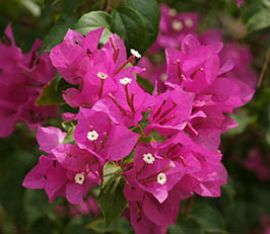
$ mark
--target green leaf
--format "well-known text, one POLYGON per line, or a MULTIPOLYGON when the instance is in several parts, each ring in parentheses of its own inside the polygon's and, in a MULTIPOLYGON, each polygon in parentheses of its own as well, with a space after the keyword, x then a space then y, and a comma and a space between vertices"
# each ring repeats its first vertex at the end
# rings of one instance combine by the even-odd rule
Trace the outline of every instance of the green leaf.
POLYGON ((116 33, 121 36, 124 40, 128 50, 132 48, 137 50, 141 53, 143 53, 147 48, 147 33, 146 26, 143 19, 142 15, 137 11, 130 7, 123 6, 123 7, 116 8, 118 9, 112 11, 111 15, 112 19, 112 23, 111 27, 112 31, 116 33))
POLYGON ((34 17, 36 17, 40 16, 41 12, 40 6, 34 1, 32 0, 17 0, 17 2, 27 9, 34 17))
POLYGON ((65 226, 65 230, 64 231, 65 234, 75 234, 73 233, 80 234, 89 234, 89 231, 84 227, 86 223, 85 223, 84 219, 80 216, 76 217, 72 217, 71 221, 65 226))
POLYGON ((49 210, 48 199, 43 191, 27 190, 26 191, 24 199, 24 207, 27 219, 30 224, 32 224, 36 221, 41 218, 44 218, 49 210))
POLYGON ((253 114, 252 116, 251 114, 246 112, 245 110, 241 110, 236 113, 231 115, 232 119, 239 125, 237 127, 232 129, 225 134, 231 136, 243 133, 247 128, 247 127, 257 121, 253 114))
POLYGON ((264 9, 263 9, 257 12, 249 19, 247 23, 248 31, 251 32, 259 30, 266 28, 270 26, 270 19, 269 21, 270 15, 270 9, 266 9, 268 8, 264 9))
POLYGON ((100 194, 97 201, 101 209, 104 216, 107 227, 109 225, 116 219, 121 215, 126 206, 126 201, 123 192, 123 182, 118 172, 119 171, 119 167, 115 166, 112 164, 107 164, 104 168, 104 180, 100 194), (110 177, 108 178, 105 177, 110 177))
POLYGON ((196 221, 188 219, 189 220, 184 220, 178 224, 173 226, 169 228, 169 234, 204 234, 203 229, 200 224, 199 225, 196 221))
POLYGON ((225 228, 225 223, 223 218, 217 209, 214 208, 204 203, 202 204, 198 204, 194 206, 190 215, 189 218, 195 221, 202 226, 203 230, 207 232, 207 233, 222 234, 226 234, 227 232, 225 228))
POLYGON ((144 90, 151 94, 153 93, 154 87, 149 81, 142 77, 141 76, 137 76, 137 81, 144 90))
POLYGON ((38 220, 31 226, 31 234, 44 234, 53 233, 53 229, 52 225, 48 219, 42 218, 38 220))
POLYGON ((55 24, 50 30, 43 42, 41 50, 44 51, 50 51, 53 47, 61 42, 69 29, 74 27, 75 21, 75 20, 70 17, 68 17, 62 16, 55 24))
POLYGON ((16 226, 15 224, 7 215, 0 202, 0 232, 4 234, 9 234, 16 233, 16 226))
POLYGON ((129 222, 126 219, 122 218, 118 218, 117 220, 108 226, 106 224, 104 219, 98 219, 91 222, 85 227, 89 229, 90 229, 97 233, 107 233, 128 234, 132 234, 133 232, 129 222))
POLYGON ((73 142, 75 141, 74 138, 75 126, 76 128, 74 121, 67 121, 69 122, 64 122, 63 121, 62 126, 66 131, 67 133, 65 138, 63 142, 65 144, 75 143, 73 142))
POLYGON ((60 105, 64 104, 64 101, 62 97, 62 90, 59 85, 61 80, 61 77, 58 75, 56 75, 55 79, 54 79, 50 82, 43 88, 42 92, 38 98, 37 103, 37 104, 41 106, 48 105, 60 105))
POLYGON ((102 27, 106 28, 105 29, 101 38, 101 43, 104 44, 108 39, 111 34, 110 29, 111 18, 109 14, 103 11, 92 11, 92 12, 85 14, 79 19, 75 27, 75 29, 85 35, 90 31, 97 28, 102 27))
POLYGON ((151 45, 155 40, 158 34, 159 30, 159 26, 160 10, 159 5, 156 0, 146 0, 148 1, 142 0, 127 0, 127 4, 138 11, 142 16, 146 26, 147 31, 146 46, 146 47, 150 47, 151 45))
POLYGON ((111 163, 107 163, 104 165, 103 172, 103 181, 102 188, 104 188, 114 181, 119 175, 122 171, 121 167, 115 164, 111 163))

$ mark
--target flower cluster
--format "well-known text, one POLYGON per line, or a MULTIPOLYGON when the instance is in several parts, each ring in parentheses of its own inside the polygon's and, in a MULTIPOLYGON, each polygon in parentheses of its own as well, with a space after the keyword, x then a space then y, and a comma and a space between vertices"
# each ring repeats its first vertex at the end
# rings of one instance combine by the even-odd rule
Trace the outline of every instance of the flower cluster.
POLYGON ((55 74, 55 70, 51 64, 48 53, 38 54, 38 50, 42 41, 36 40, 30 52, 25 54, 16 46, 10 24, 6 29, 2 42, 0 42, 0 87, 1 91, 0 96, 0 137, 7 137, 13 132, 18 122, 27 124, 30 128, 34 128, 43 123, 45 119, 46 119, 57 114, 57 107, 40 107, 36 105, 36 101, 43 87, 51 80, 52 80, 55 74))
MULTIPOLYGON (((68 105, 79 110, 77 114, 65 113, 64 119, 74 124, 74 134, 66 133, 56 127, 38 128, 37 139, 41 150, 47 154, 40 157, 37 165, 28 174, 22 183, 26 188, 37 189, 45 189, 50 201, 64 195, 71 204, 82 204, 89 194, 91 189, 104 183, 104 164, 117 165, 122 172, 118 175, 125 179, 124 194, 128 203, 129 217, 136 233, 166 233, 167 227, 175 222, 179 209, 180 201, 188 198, 194 194, 210 197, 220 196, 220 187, 227 182, 227 173, 221 161, 222 157, 219 147, 221 134, 236 125, 229 115, 235 109, 250 100, 254 92, 254 81, 242 76, 249 64, 243 65, 243 54, 231 45, 225 46, 218 40, 210 41, 206 35, 199 37, 191 34, 181 37, 179 50, 173 46, 166 50, 167 67, 166 65, 165 78, 161 89, 158 84, 159 76, 155 77, 155 88, 152 94, 142 89, 136 78, 136 74, 145 75, 145 69, 133 64, 142 57, 137 51, 132 49, 128 57, 123 41, 116 35, 111 35, 106 44, 98 46, 103 29, 96 29, 84 36, 73 30, 68 31, 63 42, 52 49, 50 56, 52 62, 64 79, 72 86, 63 92, 63 96, 68 105)), ((190 15, 178 17, 176 12, 170 10, 163 18, 173 17, 173 30, 180 31, 180 26, 190 28, 195 24, 190 15)), ((250 63, 248 55, 246 61, 250 63)))

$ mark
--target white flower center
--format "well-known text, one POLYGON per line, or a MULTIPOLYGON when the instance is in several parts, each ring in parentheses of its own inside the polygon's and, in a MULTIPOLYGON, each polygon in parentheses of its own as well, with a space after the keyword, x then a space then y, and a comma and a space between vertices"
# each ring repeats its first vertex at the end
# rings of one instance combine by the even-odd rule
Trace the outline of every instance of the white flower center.
POLYGON ((87 133, 87 136, 88 140, 93 141, 97 140, 99 136, 99 134, 94 130, 90 131, 87 133))
POLYGON ((169 16, 173 17, 176 16, 177 12, 175 9, 171 8, 170 10, 169 8, 169 16))
POLYGON ((97 75, 100 79, 104 80, 109 76, 107 74, 102 72, 98 72, 97 75))
POLYGON ((123 78, 119 80, 120 84, 125 85, 130 84, 132 80, 130 79, 132 78, 126 77, 123 78))
POLYGON ((185 26, 188 28, 189 28, 193 27, 194 23, 192 19, 190 18, 186 18, 184 22, 185 22, 185 26))
POLYGON ((145 163, 149 164, 153 164, 155 160, 155 157, 150 153, 145 153, 147 154, 143 154, 143 159, 145 162, 145 163))
POLYGON ((172 28, 176 31, 181 31, 183 28, 183 23, 182 22, 178 20, 174 20, 172 23, 172 28))
POLYGON ((137 50, 131 49, 130 52, 131 54, 135 56, 135 57, 139 59, 140 57, 141 59, 141 55, 137 50))
POLYGON ((84 183, 85 179, 85 175, 82 173, 77 173, 75 176, 75 183, 82 185, 84 183))
POLYGON ((162 172, 158 174, 157 177, 157 182, 162 185, 164 185, 167 181, 167 177, 165 173, 162 172))

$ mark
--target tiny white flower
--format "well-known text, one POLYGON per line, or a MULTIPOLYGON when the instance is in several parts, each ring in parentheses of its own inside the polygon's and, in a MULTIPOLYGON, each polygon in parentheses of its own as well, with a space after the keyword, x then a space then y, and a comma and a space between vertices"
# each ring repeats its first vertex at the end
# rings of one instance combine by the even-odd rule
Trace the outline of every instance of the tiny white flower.
POLYGON ((169 164, 170 169, 171 168, 175 168, 175 163, 171 161, 169 164))
POLYGON ((132 55, 133 55, 137 58, 139 58, 137 59, 141 58, 141 55, 137 50, 131 49, 130 51, 132 55))
POLYGON ((193 27, 194 23, 192 19, 190 18, 186 18, 184 22, 186 27, 189 28, 193 27))
POLYGON ((160 79, 162 80, 160 81, 165 81, 169 78, 168 77, 166 73, 164 73, 162 74, 160 79))
POLYGON ((91 130, 93 131, 89 131, 87 134, 87 139, 91 141, 94 141, 98 139, 99 135, 95 130, 91 130))
POLYGON ((180 76, 182 80, 186 80, 186 76, 184 74, 180 74, 182 75, 180 76))
POLYGON ((75 176, 75 183, 82 185, 84 183, 85 179, 85 175, 82 173, 77 173, 75 176))
POLYGON ((100 79, 104 80, 109 76, 107 74, 102 72, 98 72, 97 75, 100 79))
POLYGON ((173 17, 176 16, 177 12, 175 9, 171 8, 169 10, 169 16, 173 17))
POLYGON ((126 85, 131 83, 132 80, 130 79, 132 78, 126 77, 122 78, 118 81, 123 85, 126 85))
POLYGON ((175 31, 179 31, 178 32, 182 30, 183 28, 184 27, 182 22, 178 20, 174 20, 172 23, 172 27, 175 31))
POLYGON ((145 162, 145 163, 149 164, 153 164, 155 160, 155 157, 150 153, 145 153, 147 154, 143 154, 143 159, 145 162))
POLYGON ((157 182, 162 185, 164 185, 167 181, 167 177, 165 173, 162 172, 158 174, 157 177, 157 182))

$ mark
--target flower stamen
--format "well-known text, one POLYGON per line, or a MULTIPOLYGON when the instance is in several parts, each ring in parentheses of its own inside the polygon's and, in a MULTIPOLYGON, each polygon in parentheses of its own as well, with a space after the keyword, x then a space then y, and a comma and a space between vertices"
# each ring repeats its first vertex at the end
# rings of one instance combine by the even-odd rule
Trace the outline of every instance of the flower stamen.
POLYGON ((155 157, 150 153, 147 153, 143 154, 143 159, 146 164, 153 164, 155 160, 155 157))
POLYGON ((99 136, 99 134, 94 130, 90 131, 87 133, 87 139, 92 142, 97 140, 99 136))
POLYGON ((157 183, 158 183, 162 185, 166 184, 167 180, 167 177, 165 173, 162 172, 158 174, 157 177, 157 183))
POLYGON ((82 185, 84 183, 85 179, 85 175, 82 173, 78 173, 76 174, 74 179, 76 184, 82 185))

